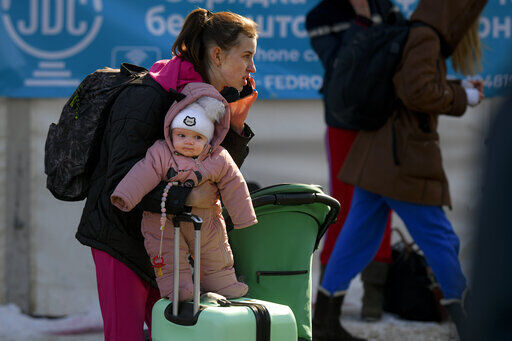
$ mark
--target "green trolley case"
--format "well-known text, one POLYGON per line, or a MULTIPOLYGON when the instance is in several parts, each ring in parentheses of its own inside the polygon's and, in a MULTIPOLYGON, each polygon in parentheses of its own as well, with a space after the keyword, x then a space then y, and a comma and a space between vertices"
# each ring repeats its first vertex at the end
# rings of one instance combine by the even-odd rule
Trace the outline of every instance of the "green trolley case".
POLYGON ((258 224, 245 229, 232 230, 228 233, 234 256, 236 273, 249 287, 248 297, 288 305, 294 313, 297 323, 299 340, 312 340, 311 322, 312 266, 313 253, 327 229, 336 219, 341 206, 337 200, 323 193, 320 187, 316 185, 294 184, 283 184, 263 188, 251 194, 258 220, 258 224))
MULTIPOLYGON (((202 304, 199 300, 200 284, 198 280, 200 272, 200 231, 202 220, 198 217, 188 213, 173 217, 175 240, 175 250, 179 250, 179 227, 181 220, 194 223, 195 233, 194 278, 194 302, 181 302, 175 306, 172 301, 163 298, 156 302, 152 311, 152 341, 194 341, 198 340, 227 341, 297 341, 297 328, 293 313, 288 306, 270 302, 245 298, 231 300, 221 299, 214 299, 202 304)), ((174 291, 173 302, 178 301, 179 293, 179 259, 179 252, 174 252, 174 291)))

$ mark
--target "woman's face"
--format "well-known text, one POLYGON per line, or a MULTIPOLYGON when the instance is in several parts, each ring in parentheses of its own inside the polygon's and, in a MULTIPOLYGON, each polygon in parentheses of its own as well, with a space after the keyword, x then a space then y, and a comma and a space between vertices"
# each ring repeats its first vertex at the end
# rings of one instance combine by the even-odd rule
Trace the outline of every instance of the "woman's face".
POLYGON ((241 33, 238 38, 237 43, 234 47, 226 51, 219 48, 218 46, 211 49, 211 57, 213 57, 209 74, 210 82, 216 89, 220 91, 226 87, 233 87, 240 91, 242 90, 243 86, 247 84, 247 80, 256 70, 253 58, 256 52, 257 42, 256 38, 248 38, 245 34, 241 33))

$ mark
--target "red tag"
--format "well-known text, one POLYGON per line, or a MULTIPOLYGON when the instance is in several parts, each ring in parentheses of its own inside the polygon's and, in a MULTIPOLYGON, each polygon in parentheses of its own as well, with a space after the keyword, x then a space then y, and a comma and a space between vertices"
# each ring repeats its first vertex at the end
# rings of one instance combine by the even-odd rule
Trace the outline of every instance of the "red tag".
POLYGON ((163 257, 155 256, 152 260, 153 267, 158 268, 160 268, 166 265, 164 262, 164 261, 163 257))

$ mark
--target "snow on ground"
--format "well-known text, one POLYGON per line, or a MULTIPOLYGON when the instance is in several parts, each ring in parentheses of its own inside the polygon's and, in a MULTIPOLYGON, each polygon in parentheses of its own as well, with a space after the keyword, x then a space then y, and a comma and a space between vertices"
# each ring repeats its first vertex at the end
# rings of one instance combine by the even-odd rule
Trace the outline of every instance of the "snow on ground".
MULTIPOLYGON (((54 319, 32 318, 22 314, 17 306, 13 305, 0 306, 0 340, 6 341, 103 341, 101 318, 98 310, 61 319, 54 319)), ((382 320, 377 322, 364 322, 359 319, 358 312, 345 309, 345 316, 341 319, 344 326, 355 335, 374 341, 408 340, 421 341, 454 340, 456 334, 454 326, 450 323, 439 324, 435 323, 414 322, 401 320, 389 314, 385 314, 382 320)))
MULTIPOLYGON (((0 341, 103 341, 101 314, 97 305, 87 308, 84 312, 57 319, 35 318, 22 314, 17 306, 10 304, 0 306, 0 341)), ((355 278, 349 289, 343 306, 342 323, 344 327, 356 336, 363 337, 371 341, 457 341, 455 326, 450 322, 438 323, 415 322, 402 320, 391 314, 384 314, 382 320, 375 322, 367 322, 360 319, 361 299, 363 293, 362 284, 359 277, 355 278)), ((319 264, 318 257, 316 253, 313 262, 313 298, 315 300, 319 274, 319 264)))
MULTIPOLYGON (((5 341, 97 341, 103 340, 101 315, 99 309, 93 306, 83 313, 57 319, 35 318, 22 314, 17 306, 10 304, 8 305, 0 306, 0 340, 5 341)), ((353 334, 374 341, 387 341, 404 340, 419 341, 456 340, 456 333, 454 325, 448 322, 440 324, 436 323, 415 322, 402 320, 390 314, 384 314, 383 320, 376 322, 370 322, 362 321, 359 316, 361 305, 362 287, 360 282, 357 278, 350 288, 343 307, 342 323, 353 334)))
POLYGON ((86 312, 62 318, 49 319, 45 318, 36 318, 24 315, 16 305, 9 304, 0 306, 0 340, 5 341, 91 341, 98 341, 103 340, 102 325, 101 317, 99 309, 91 309, 86 312))
POLYGON ((362 284, 358 276, 351 284, 343 305, 343 312, 341 321, 344 327, 356 336, 366 338, 372 341, 435 341, 439 340, 446 341, 453 341, 458 340, 455 326, 450 322, 446 322, 441 324, 434 322, 419 322, 403 320, 392 314, 385 313, 381 321, 371 322, 362 321, 360 317, 361 304, 361 300, 363 293, 362 284))

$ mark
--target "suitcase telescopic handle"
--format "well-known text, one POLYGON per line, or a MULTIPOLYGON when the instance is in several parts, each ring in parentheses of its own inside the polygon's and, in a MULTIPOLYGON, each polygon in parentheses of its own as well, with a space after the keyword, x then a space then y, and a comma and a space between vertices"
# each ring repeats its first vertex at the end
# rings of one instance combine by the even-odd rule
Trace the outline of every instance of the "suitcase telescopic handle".
POLYGON ((184 213, 177 215, 173 216, 172 221, 173 219, 173 224, 176 228, 180 226, 180 222, 189 222, 193 223, 195 231, 202 229, 201 228, 203 220, 198 216, 190 213, 184 213))
POLYGON ((179 253, 180 231, 180 222, 189 222, 193 223, 194 229, 194 286, 193 309, 194 316, 199 310, 200 282, 200 259, 201 237, 200 232, 203 221, 199 216, 189 213, 183 213, 178 215, 173 216, 174 234, 174 277, 173 275, 174 287, 172 313, 173 316, 178 316, 179 294, 179 253))

